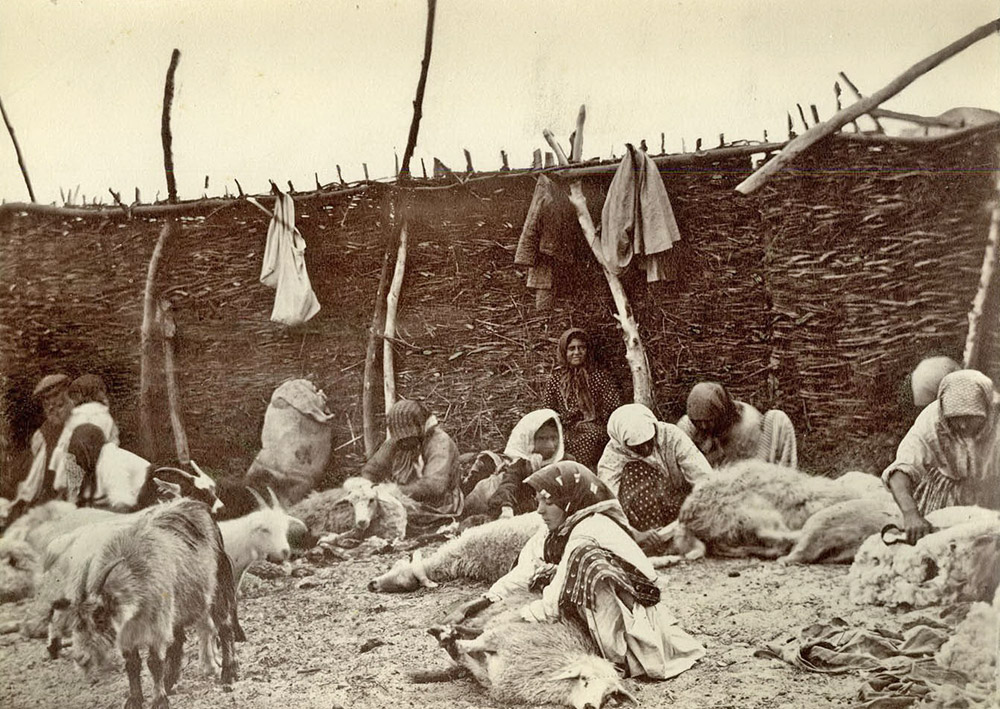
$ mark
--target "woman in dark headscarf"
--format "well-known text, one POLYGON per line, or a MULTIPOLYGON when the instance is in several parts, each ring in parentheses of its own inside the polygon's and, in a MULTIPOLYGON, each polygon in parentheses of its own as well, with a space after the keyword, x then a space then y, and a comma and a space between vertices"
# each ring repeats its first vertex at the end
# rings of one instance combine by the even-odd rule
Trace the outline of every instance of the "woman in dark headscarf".
POLYGON ((1000 405, 991 379, 976 370, 958 370, 941 379, 936 402, 925 407, 899 445, 894 462, 883 472, 882 479, 893 495, 902 513, 908 541, 913 543, 932 529, 924 515, 942 507, 958 505, 973 505, 1000 510, 1000 405))
POLYGON ((569 455, 593 470, 608 440, 606 426, 609 415, 622 404, 620 392, 609 374, 596 366, 588 334, 580 328, 572 328, 565 331, 560 338, 558 348, 560 367, 550 378, 546 390, 546 406, 559 413, 566 439, 566 450, 569 455))
POLYGON ((775 408, 763 414, 750 404, 732 399, 722 384, 715 382, 701 382, 693 387, 688 397, 685 415, 678 421, 677 426, 692 439, 714 468, 741 460, 754 458, 793 468, 797 466, 797 447, 794 426, 786 413, 775 408))
POLYGON ((538 510, 546 525, 526 543, 514 568, 494 584, 484 596, 466 604, 448 618, 448 622, 459 622, 465 615, 531 587, 541 579, 545 584, 540 598, 521 607, 521 618, 529 622, 555 622, 561 616, 577 623, 590 634, 600 653, 628 676, 664 679, 676 676, 692 666, 705 653, 701 645, 676 625, 676 621, 663 604, 652 564, 633 539, 622 509, 610 489, 585 467, 576 462, 566 461, 544 467, 525 479, 536 491, 538 510))
POLYGON ((388 437, 361 469, 360 474, 376 483, 386 481, 396 483, 413 504, 407 504, 408 524, 417 527, 429 525, 460 514, 463 507, 463 497, 460 485, 460 472, 458 448, 452 439, 438 424, 436 417, 419 402, 403 399, 396 402, 386 414, 388 437))

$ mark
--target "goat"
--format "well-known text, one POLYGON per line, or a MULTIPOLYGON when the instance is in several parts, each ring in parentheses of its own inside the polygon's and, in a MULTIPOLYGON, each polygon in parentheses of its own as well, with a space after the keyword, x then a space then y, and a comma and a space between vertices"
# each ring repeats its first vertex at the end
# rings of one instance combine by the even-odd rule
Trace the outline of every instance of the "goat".
POLYGON ((713 475, 696 483, 681 507, 674 533, 674 544, 681 553, 692 559, 709 552, 717 556, 777 558, 788 553, 801 536, 801 528, 814 513, 842 501, 867 497, 879 482, 872 476, 858 472, 847 473, 840 479, 811 476, 793 469, 755 460, 747 460, 716 470, 713 475))
POLYGON ((550 623, 530 623, 519 619, 520 602, 514 598, 506 600, 486 621, 477 637, 466 639, 455 637, 466 633, 468 629, 440 627, 429 629, 460 666, 466 668, 481 685, 488 689, 492 698, 498 702, 535 705, 550 704, 570 706, 576 709, 599 709, 609 700, 638 702, 624 687, 614 665, 599 655, 597 648, 589 634, 575 623, 564 619, 550 623))
POLYGON ((269 489, 271 497, 270 506, 254 491, 259 507, 257 511, 236 519, 220 521, 218 525, 222 535, 226 552, 232 562, 234 581, 238 591, 244 574, 251 564, 264 557, 277 564, 289 558, 291 551, 288 539, 289 530, 293 527, 305 527, 304 523, 288 514, 282 507, 274 493, 269 489))
POLYGON ((369 582, 368 589, 374 592, 399 592, 415 590, 421 586, 431 588, 441 581, 459 578, 468 578, 492 583, 509 571, 526 543, 543 525, 541 517, 535 511, 510 518, 503 518, 467 529, 457 537, 445 543, 425 561, 417 550, 411 560, 401 559, 388 571, 369 582))
POLYGON ((237 669, 233 649, 232 609, 216 600, 216 587, 219 581, 218 555, 223 549, 222 536, 206 505, 185 498, 151 510, 114 534, 82 571, 74 600, 68 605, 76 663, 89 674, 106 662, 116 644, 124 657, 130 690, 124 709, 140 709, 143 703, 140 650, 148 648, 148 666, 153 679, 154 709, 169 709, 168 695, 179 676, 186 628, 195 624, 205 633, 214 625, 219 631, 222 648, 222 681, 228 684, 236 679, 237 669))

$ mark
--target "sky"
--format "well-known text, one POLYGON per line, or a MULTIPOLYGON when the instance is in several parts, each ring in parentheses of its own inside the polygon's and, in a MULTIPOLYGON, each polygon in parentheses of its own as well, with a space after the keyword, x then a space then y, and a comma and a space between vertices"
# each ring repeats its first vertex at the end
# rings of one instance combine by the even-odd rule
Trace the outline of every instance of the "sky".
MULTIPOLYGON (((109 187, 131 202, 138 187, 143 203, 166 197, 160 129, 164 81, 172 49, 181 49, 171 121, 178 193, 181 200, 236 192, 236 179, 248 193, 266 193, 269 179, 304 190, 336 180, 338 163, 347 182, 362 179, 364 162, 372 179, 391 178, 406 143, 423 50, 427 5, 421 0, 1 0, 0 5, 0 98, 13 124, 39 203, 62 203, 61 191, 110 203, 109 187)), ((534 148, 547 149, 541 130, 549 127, 566 147, 581 103, 587 105, 584 156, 606 158, 645 138, 652 152, 659 152, 661 132, 668 152, 691 150, 699 136, 711 148, 724 132, 726 140, 783 140, 789 110, 802 133, 795 103, 816 104, 824 120, 836 111, 833 84, 843 70, 864 94, 873 93, 917 61, 1000 15, 996 0, 439 0, 431 61, 416 152, 410 168, 419 176, 422 157, 430 171, 435 155, 452 168, 465 170, 464 149, 469 149, 476 170, 498 170, 503 149, 514 167, 528 167, 534 148)), ((932 116, 957 105, 1000 109, 1000 36, 994 34, 933 70, 883 106, 932 116)), ((27 193, 8 134, 0 129, 0 200, 27 201, 27 193)))

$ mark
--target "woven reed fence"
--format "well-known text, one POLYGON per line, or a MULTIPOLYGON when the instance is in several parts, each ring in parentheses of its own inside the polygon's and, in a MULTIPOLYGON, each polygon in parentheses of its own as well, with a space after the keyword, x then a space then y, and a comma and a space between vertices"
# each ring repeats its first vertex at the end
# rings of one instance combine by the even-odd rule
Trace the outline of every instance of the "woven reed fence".
MULTIPOLYGON (((749 158, 700 156, 661 170, 684 238, 677 280, 648 285, 632 273, 624 281, 651 360, 659 412, 666 421, 681 416, 687 391, 699 379, 717 379, 760 408, 783 407, 801 432, 800 457, 812 469, 828 471, 841 464, 844 449, 879 441, 873 466, 884 462, 912 414, 898 395, 906 373, 926 353, 960 354, 987 233, 998 130, 968 132, 957 140, 910 145, 894 141, 831 140, 750 198, 732 191, 752 170, 749 158)), ((384 249, 383 186, 372 185, 364 194, 297 197, 298 225, 308 243, 305 260, 323 310, 304 326, 289 330, 268 321, 274 293, 257 282, 269 218, 243 201, 184 218, 161 266, 163 290, 173 303, 177 334, 174 341, 186 428, 195 460, 222 474, 243 472, 259 448, 259 430, 271 391, 285 378, 309 377, 331 396, 335 443, 329 483, 351 472, 362 456, 360 400, 366 341, 384 249)), ((630 380, 608 290, 571 217, 560 222, 575 259, 557 274, 553 307, 541 312, 512 256, 534 187, 532 175, 482 179, 449 189, 412 192, 409 205, 410 250, 397 330, 397 391, 426 401, 465 451, 500 447, 516 418, 540 404, 544 384, 555 362, 555 341, 566 326, 582 326, 594 332, 602 358, 628 396, 630 380)), ((154 219, 81 218, 21 214, 0 211, 0 438, 6 469, 40 419, 29 392, 43 372, 97 372, 108 381, 124 444, 137 443, 138 353, 145 272, 161 224, 154 219)), ((583 187, 597 223, 611 174, 586 176, 583 187)), ((170 432, 160 414, 157 456, 169 460, 170 432)), ((161 390, 155 400, 159 414, 166 410, 161 390)), ((994 347, 990 374, 1000 374, 994 347)))

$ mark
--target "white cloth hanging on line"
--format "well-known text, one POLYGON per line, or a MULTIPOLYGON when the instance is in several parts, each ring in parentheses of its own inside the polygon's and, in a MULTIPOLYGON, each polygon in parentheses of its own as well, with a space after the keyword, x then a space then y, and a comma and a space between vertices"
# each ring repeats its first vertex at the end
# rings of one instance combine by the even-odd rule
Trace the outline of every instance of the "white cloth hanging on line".
POLYGON ((275 204, 273 217, 269 225, 260 278, 261 283, 276 290, 275 300, 270 320, 292 326, 302 324, 315 315, 320 309, 320 305, 312 289, 304 258, 306 243, 302 235, 295 226, 295 208, 291 195, 279 192, 275 204))

